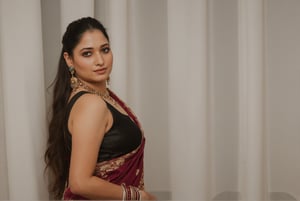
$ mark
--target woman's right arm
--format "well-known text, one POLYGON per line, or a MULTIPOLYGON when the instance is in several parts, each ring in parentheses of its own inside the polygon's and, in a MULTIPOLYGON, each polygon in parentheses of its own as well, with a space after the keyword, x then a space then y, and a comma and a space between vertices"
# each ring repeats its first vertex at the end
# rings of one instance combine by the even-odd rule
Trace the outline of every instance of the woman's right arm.
MULTIPOLYGON (((72 134, 72 146, 70 166, 69 177, 69 186, 72 193, 80 195, 89 199, 98 200, 104 199, 109 200, 122 200, 123 194, 122 186, 111 183, 93 175, 97 161, 99 149, 105 133, 109 128, 111 115, 107 108, 106 104, 100 97, 90 94, 86 94, 77 100, 72 109, 68 124, 69 129, 72 134)), ((156 199, 148 193, 141 190, 142 200, 156 199)))
POLYGON ((72 135, 72 146, 70 166, 69 177, 69 186, 72 193, 80 195, 89 199, 103 199, 118 200, 122 199, 122 190, 121 186, 108 182, 93 175, 96 165, 98 156, 99 148, 103 139, 104 134, 107 129, 109 121, 109 113, 105 102, 99 97, 92 94, 86 94, 79 98, 75 103, 70 114, 68 125, 70 131, 72 135))

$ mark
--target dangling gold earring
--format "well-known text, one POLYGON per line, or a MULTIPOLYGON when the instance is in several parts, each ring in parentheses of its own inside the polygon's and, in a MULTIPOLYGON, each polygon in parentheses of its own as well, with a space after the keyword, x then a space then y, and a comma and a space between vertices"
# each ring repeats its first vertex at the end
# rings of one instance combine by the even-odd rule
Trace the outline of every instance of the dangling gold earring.
POLYGON ((110 77, 108 77, 106 81, 107 85, 110 85, 110 77))
POLYGON ((69 71, 71 74, 70 84, 72 89, 76 90, 79 86, 79 82, 77 78, 76 78, 74 74, 75 74, 75 70, 74 67, 70 66, 69 69, 69 71))

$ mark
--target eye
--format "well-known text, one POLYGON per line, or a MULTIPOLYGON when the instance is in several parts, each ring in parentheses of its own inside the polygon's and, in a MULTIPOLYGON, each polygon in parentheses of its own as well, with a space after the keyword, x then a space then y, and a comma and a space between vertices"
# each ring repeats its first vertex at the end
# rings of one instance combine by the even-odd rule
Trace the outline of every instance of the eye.
POLYGON ((92 54, 92 52, 88 51, 85 52, 84 53, 83 51, 82 56, 87 57, 91 56, 92 54))
POLYGON ((104 47, 106 48, 102 48, 102 52, 107 53, 111 52, 110 51, 110 47, 104 47))

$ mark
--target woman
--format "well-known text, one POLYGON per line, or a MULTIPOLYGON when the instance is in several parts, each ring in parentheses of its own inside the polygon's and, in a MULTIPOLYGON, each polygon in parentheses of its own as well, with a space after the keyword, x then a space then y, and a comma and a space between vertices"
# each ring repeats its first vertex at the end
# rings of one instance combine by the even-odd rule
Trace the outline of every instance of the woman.
POLYGON ((102 24, 94 18, 86 17, 70 23, 62 39, 63 46, 60 58, 58 70, 54 84, 54 92, 52 110, 52 117, 49 128, 48 146, 45 155, 46 166, 51 172, 53 177, 50 189, 56 199, 83 199, 130 200, 152 200, 156 198, 144 190, 143 175, 143 155, 145 140, 139 122, 128 107, 111 91, 107 87, 107 82, 112 69, 113 58, 107 33, 102 24))

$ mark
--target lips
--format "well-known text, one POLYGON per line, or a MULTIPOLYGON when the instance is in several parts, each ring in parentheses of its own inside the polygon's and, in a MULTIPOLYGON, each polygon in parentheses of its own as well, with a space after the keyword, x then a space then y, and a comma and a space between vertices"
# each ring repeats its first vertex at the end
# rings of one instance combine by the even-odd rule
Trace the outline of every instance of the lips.
POLYGON ((100 74, 104 74, 106 72, 107 68, 100 68, 102 69, 98 69, 94 71, 95 73, 100 74))

